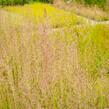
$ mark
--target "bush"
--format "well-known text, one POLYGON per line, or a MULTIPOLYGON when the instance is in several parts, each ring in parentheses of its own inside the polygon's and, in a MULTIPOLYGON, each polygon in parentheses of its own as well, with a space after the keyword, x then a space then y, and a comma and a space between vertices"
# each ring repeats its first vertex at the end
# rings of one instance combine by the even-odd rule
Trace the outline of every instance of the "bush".
POLYGON ((25 3, 36 2, 43 2, 52 3, 54 1, 52 0, 0 0, 0 5, 24 5, 25 3))
POLYGON ((17 5, 20 4, 18 5, 22 4, 27 3, 27 0, 0 0, 0 5, 17 5))
POLYGON ((101 7, 104 7, 106 4, 106 0, 84 0, 86 4, 93 5, 97 5, 101 7))
MULTIPOLYGON (((88 5, 96 5, 100 7, 105 7, 107 0, 72 0, 72 2, 77 2, 88 5)), ((68 1, 70 0, 66 0, 64 1, 68 1)))

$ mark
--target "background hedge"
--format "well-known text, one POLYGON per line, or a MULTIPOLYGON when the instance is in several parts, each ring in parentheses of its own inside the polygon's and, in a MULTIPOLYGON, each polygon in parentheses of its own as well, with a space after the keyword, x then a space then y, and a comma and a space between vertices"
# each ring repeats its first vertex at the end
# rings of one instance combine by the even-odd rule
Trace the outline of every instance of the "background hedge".
MULTIPOLYGON (((22 4, 22 5, 26 3, 35 2, 33 1, 38 2, 44 2, 53 3, 53 0, 0 0, 0 4, 3 5, 15 5, 22 4)), ((63 0, 66 1, 77 2, 88 5, 97 5, 101 7, 104 7, 106 4, 107 0, 63 0)))

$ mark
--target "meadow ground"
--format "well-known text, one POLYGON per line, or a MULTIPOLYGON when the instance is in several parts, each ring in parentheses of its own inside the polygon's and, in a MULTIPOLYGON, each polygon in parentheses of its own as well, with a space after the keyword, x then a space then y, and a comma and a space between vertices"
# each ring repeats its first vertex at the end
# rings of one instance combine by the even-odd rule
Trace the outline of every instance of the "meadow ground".
POLYGON ((0 10, 0 109, 100 109, 109 108, 109 46, 109 24, 96 24, 92 25, 90 21, 76 15, 74 13, 65 11, 46 4, 41 4, 32 4, 23 6, 9 7, 5 7, 0 10))
POLYGON ((90 6, 86 5, 73 2, 74 3, 67 3, 67 4, 64 2, 60 2, 62 3, 58 3, 54 4, 55 6, 65 10, 68 10, 72 12, 77 14, 78 15, 88 18, 93 20, 101 22, 99 21, 105 21, 109 20, 109 6, 104 7, 106 8, 101 8, 95 5, 96 6, 90 6))

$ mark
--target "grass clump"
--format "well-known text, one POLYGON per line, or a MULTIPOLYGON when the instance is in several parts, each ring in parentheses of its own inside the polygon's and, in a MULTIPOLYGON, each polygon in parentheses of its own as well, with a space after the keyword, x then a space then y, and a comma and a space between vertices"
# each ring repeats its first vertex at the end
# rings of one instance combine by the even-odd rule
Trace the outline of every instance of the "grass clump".
POLYGON ((89 6, 79 3, 74 2, 72 3, 65 3, 62 5, 55 5, 58 7, 62 8, 66 10, 68 10, 72 12, 78 14, 76 15, 82 16, 95 21, 108 21, 109 19, 109 13, 108 15, 109 11, 108 6, 104 8, 106 9, 104 9, 99 7, 95 5, 93 6, 94 5, 90 6, 89 6))
POLYGON ((48 21, 49 25, 54 28, 63 27, 67 26, 67 27, 78 24, 84 24, 85 22, 83 18, 79 18, 74 14, 70 12, 65 11, 61 9, 56 8, 47 4, 43 4, 37 3, 38 4, 25 5, 24 7, 18 6, 20 7, 7 7, 6 10, 22 15, 28 17, 37 23, 41 21, 39 20, 44 21, 44 20, 48 21))

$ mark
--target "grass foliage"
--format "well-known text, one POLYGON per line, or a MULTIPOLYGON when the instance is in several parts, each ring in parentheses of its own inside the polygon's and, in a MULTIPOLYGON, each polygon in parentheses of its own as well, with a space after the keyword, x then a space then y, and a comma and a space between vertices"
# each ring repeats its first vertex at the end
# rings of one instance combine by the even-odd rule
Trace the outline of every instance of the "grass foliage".
POLYGON ((58 9, 46 4, 36 4, 34 5, 26 5, 23 7, 20 6, 16 7, 8 7, 4 9, 0 10, 0 109, 103 109, 109 107, 109 95, 108 97, 109 89, 108 85, 109 83, 109 75, 108 77, 109 69, 109 25, 105 25, 99 24, 91 25, 87 23, 83 23, 83 19, 78 19, 78 17, 68 12, 58 9), (46 12, 44 12, 45 6, 46 8, 46 12), (74 23, 79 21, 79 23, 74 23))
MULTIPOLYGON (((72 0, 70 1, 75 2, 87 5, 96 5, 103 8, 104 7, 107 5, 107 1, 109 0, 72 0)), ((64 1, 68 1, 70 0, 66 0, 64 1)))
POLYGON ((26 17, 30 19, 33 19, 31 20, 38 24, 39 22, 43 22, 44 23, 46 21, 48 21, 48 25, 53 27, 54 28, 64 27, 67 26, 67 27, 78 24, 82 24, 86 23, 83 18, 81 18, 74 14, 70 12, 65 11, 51 6, 52 5, 44 4, 37 3, 37 4, 26 5, 23 7, 19 6, 19 7, 14 6, 12 7, 6 7, 5 9, 12 12, 19 14, 26 17))

